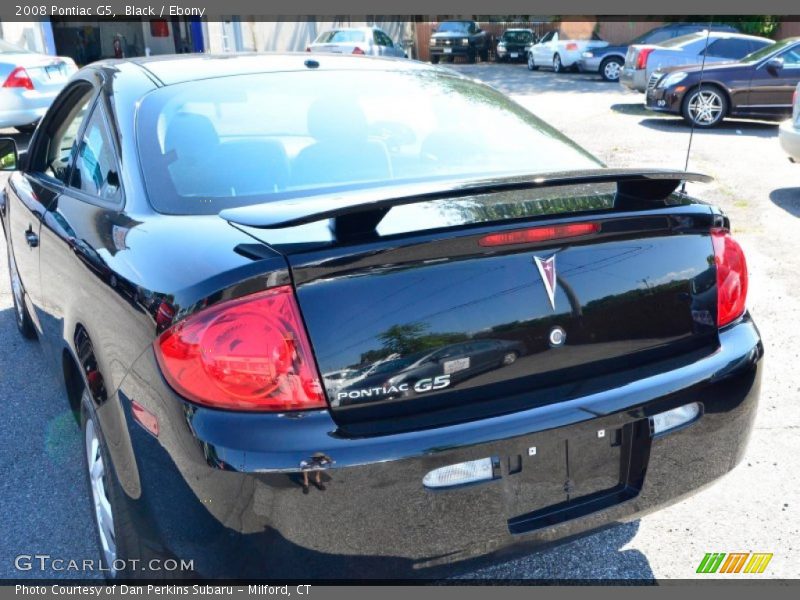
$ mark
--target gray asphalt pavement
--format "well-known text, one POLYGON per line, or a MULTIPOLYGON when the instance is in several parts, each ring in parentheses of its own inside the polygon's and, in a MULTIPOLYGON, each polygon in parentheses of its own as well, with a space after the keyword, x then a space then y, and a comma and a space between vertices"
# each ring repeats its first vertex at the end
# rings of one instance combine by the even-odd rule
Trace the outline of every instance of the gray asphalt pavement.
MULTIPOLYGON (((795 291, 800 288, 800 165, 789 164, 778 145, 776 124, 733 121, 716 130, 695 133, 689 168, 716 176, 715 184, 690 187, 689 192, 722 206, 733 219, 734 233, 746 248, 751 274, 750 307, 764 335, 767 358, 761 406, 747 455, 736 470, 708 489, 659 513, 541 552, 467 573, 463 577, 490 578, 621 578, 640 579, 691 578, 705 552, 771 552, 775 555, 763 577, 797 578, 800 574, 800 553, 797 540, 800 529, 800 452, 800 370, 795 367, 800 356, 800 299, 795 291)), ((0 538, 0 578, 42 576, 38 573, 14 570, 15 555, 42 553, 72 559, 97 558, 82 467, 81 439, 60 385, 47 368, 37 343, 22 341, 15 330, 5 257, 0 258, 0 439, 3 461, 0 491, 4 521, 0 538)), ((684 167, 689 129, 678 119, 653 115, 641 108, 642 96, 587 75, 528 72, 523 65, 453 65, 456 69, 493 84, 613 166, 684 167)))

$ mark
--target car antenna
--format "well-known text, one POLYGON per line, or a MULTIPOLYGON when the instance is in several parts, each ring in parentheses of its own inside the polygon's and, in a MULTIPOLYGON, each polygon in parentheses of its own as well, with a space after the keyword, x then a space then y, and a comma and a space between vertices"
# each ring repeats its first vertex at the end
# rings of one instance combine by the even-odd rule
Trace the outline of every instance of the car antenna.
MULTIPOLYGON (((698 88, 702 87, 703 81, 704 70, 707 52, 709 44, 710 32, 713 21, 709 21, 707 30, 706 31, 706 39, 704 48, 699 81, 698 88)), ((688 167, 692 145, 694 131, 695 129, 695 119, 692 118, 690 134, 686 155, 684 171, 688 173, 688 167)), ((683 181, 681 188, 681 193, 686 194, 686 181, 683 181)))

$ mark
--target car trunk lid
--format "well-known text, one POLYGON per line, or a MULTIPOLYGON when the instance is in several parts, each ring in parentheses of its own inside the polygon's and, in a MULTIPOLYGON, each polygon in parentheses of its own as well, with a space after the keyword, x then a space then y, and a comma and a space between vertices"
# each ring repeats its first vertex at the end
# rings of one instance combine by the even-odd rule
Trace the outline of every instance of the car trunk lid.
POLYGON ((713 251, 709 235, 715 217, 707 206, 676 200, 632 199, 621 194, 617 184, 606 182, 543 189, 479 194, 445 203, 429 202, 396 207, 383 219, 384 235, 318 244, 282 244, 279 230, 237 225, 287 256, 297 295, 334 418, 352 431, 412 429, 520 410, 586 394, 595 386, 621 386, 636 370, 695 351, 712 351, 716 340, 716 296, 713 251))

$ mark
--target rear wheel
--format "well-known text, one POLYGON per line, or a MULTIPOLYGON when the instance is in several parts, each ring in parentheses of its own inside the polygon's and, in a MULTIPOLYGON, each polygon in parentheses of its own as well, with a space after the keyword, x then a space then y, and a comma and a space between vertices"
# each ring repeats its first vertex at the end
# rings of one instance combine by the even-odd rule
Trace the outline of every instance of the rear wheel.
POLYGON ((559 53, 553 56, 553 71, 556 73, 560 73, 564 70, 559 53))
POLYGON ((165 559, 170 557, 152 549, 146 544, 134 522, 125 497, 125 493, 118 480, 110 458, 105 440, 95 414, 90 394, 84 389, 81 399, 81 420, 85 446, 85 469, 102 562, 108 578, 146 578, 156 576, 164 580, 192 575, 178 570, 164 570, 165 559), (162 570, 146 571, 140 570, 147 567, 162 570), (150 566, 152 562, 158 561, 158 565, 150 566))
POLYGON ((21 280, 13 257, 9 248, 7 252, 8 258, 8 264, 12 293, 16 324, 19 331, 24 338, 33 340, 37 338, 36 331, 24 301, 24 293, 21 280))
POLYGON ((489 51, 487 47, 480 52, 480 57, 482 62, 488 62, 489 60, 489 51))
POLYGON ((708 85, 702 85, 686 94, 682 106, 682 114, 685 120, 696 127, 703 128, 709 128, 718 125, 726 116, 728 109, 727 99, 723 92, 717 87, 708 85))
POLYGON ((533 71, 537 70, 539 67, 535 65, 535 63, 534 58, 532 53, 528 53, 527 58, 527 66, 528 70, 533 71))
POLYGON ((434 64, 438 64, 440 59, 441 58, 437 55, 431 55, 430 60, 431 63, 434 64))
POLYGON ((603 61, 600 66, 600 74, 605 81, 615 82, 619 81, 621 71, 623 63, 619 58, 613 57, 615 58, 608 58, 603 61))
POLYGON ((470 50, 467 55, 467 62, 471 64, 475 63, 477 58, 477 54, 475 50, 470 50))
POLYGON ((502 365, 507 366, 512 364, 517 361, 518 356, 517 352, 512 351, 504 354, 502 361, 502 365))

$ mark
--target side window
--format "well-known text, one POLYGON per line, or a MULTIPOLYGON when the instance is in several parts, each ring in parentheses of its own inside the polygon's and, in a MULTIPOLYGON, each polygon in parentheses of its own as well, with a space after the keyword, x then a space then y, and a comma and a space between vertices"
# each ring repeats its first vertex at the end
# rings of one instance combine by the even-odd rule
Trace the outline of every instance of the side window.
POLYGON ((68 110, 59 124, 54 124, 56 130, 50 135, 46 145, 46 154, 42 165, 38 165, 47 175, 66 183, 70 167, 75 151, 77 142, 76 138, 83 122, 86 117, 93 94, 93 89, 89 88, 80 94, 76 103, 68 110))
POLYGON ((549 42, 552 38, 555 32, 551 31, 547 33, 540 39, 539 43, 544 43, 549 42))
POLYGON ((99 103, 92 112, 79 144, 74 168, 69 182, 70 186, 92 196, 108 201, 118 201, 120 194, 120 183, 114 149, 99 103))
POLYGON ((789 50, 780 55, 784 62, 784 67, 796 68, 800 67, 800 47, 796 47, 789 50))
POLYGON ((384 41, 384 45, 387 47, 391 48, 394 46, 392 41, 390 37, 386 34, 384 32, 380 32, 380 34, 384 41))
POLYGON ((710 44, 706 55, 719 58, 736 59, 741 58, 747 54, 750 46, 748 41, 734 38, 722 38, 710 44))

